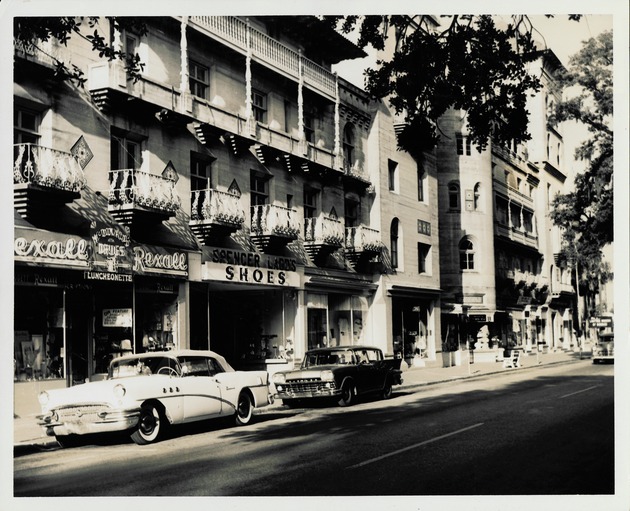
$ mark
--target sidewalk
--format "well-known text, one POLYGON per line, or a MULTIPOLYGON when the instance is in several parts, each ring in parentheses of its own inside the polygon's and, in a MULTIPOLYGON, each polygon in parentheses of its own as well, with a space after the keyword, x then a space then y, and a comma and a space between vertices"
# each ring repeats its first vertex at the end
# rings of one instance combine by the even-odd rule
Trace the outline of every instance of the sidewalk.
MULTIPOLYGON (((504 368, 502 362, 487 362, 468 364, 467 353, 463 356, 462 365, 444 368, 440 367, 403 368, 403 385, 394 389, 410 389, 429 385, 479 377, 509 371, 530 371, 545 365, 579 362, 581 355, 577 352, 557 352, 541 354, 530 354, 521 358, 521 367, 516 369, 504 368)), ((54 437, 48 437, 38 425, 34 416, 27 416, 14 418, 14 446, 18 447, 35 446, 57 445, 54 437)), ((582 355, 583 360, 590 359, 590 352, 582 355)), ((274 406, 282 406, 278 400, 274 406)))

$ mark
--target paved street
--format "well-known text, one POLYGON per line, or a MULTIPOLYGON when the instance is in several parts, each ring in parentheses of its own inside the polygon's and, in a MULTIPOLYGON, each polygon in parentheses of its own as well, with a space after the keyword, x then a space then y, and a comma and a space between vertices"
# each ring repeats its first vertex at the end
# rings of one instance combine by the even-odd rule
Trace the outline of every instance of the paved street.
POLYGON ((514 495, 609 494, 614 491, 613 366, 594 366, 587 360, 569 364, 541 367, 534 372, 512 372, 414 389, 400 389, 390 401, 366 401, 348 409, 325 407, 291 410, 278 406, 259 416, 255 424, 244 428, 230 428, 220 421, 180 428, 161 443, 141 448, 122 438, 63 450, 52 448, 15 457, 15 496, 206 495, 244 496, 455 495, 514 495))

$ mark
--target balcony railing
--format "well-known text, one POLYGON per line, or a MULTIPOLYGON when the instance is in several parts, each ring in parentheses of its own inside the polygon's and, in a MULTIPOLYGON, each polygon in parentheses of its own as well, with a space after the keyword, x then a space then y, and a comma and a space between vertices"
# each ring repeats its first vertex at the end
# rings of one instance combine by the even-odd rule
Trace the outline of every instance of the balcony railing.
POLYGON ((248 25, 246 21, 230 16, 191 16, 189 21, 214 38, 224 42, 243 53, 247 53, 247 31, 250 30, 250 45, 253 59, 261 63, 272 67, 280 71, 297 81, 300 75, 300 58, 302 61, 302 66, 304 83, 319 92, 330 98, 335 98, 335 78, 334 74, 315 63, 303 57, 296 51, 291 49, 260 31, 248 25))
POLYGON ((358 253, 366 253, 364 252, 380 253, 384 246, 381 240, 379 231, 362 225, 359 226, 346 228, 345 246, 347 250, 358 253))
POLYGON ((334 219, 324 215, 311 218, 305 218, 305 242, 308 243, 326 245, 333 247, 339 247, 343 246, 344 236, 344 228, 343 224, 340 220, 334 219))
POLYGON ((13 176, 14 184, 33 184, 53 190, 78 193, 86 186, 86 180, 82 168, 75 157, 70 153, 28 143, 26 144, 18 144, 14 146, 14 163, 13 176))
POLYGON ((238 196, 230 193, 213 189, 193 190, 191 201, 191 220, 209 224, 216 223, 240 228, 245 219, 245 215, 240 205, 240 200, 238 196))
POLYGON ((295 210, 279 206, 266 204, 252 207, 251 232, 253 236, 266 236, 284 238, 291 240, 297 239, 299 234, 300 228, 297 213, 295 210))
POLYGON ((369 177, 362 164, 357 161, 351 162, 344 160, 344 173, 348 176, 358 179, 367 183, 369 183, 369 177))
POLYGON ((175 189, 175 182, 166 178, 135 169, 110 170, 110 183, 109 202, 110 206, 129 208, 141 207, 172 214, 180 208, 180 199, 175 189))
POLYGON ((574 294, 574 289, 572 285, 571 284, 555 282, 552 285, 552 295, 557 296, 564 293, 567 294, 574 294))

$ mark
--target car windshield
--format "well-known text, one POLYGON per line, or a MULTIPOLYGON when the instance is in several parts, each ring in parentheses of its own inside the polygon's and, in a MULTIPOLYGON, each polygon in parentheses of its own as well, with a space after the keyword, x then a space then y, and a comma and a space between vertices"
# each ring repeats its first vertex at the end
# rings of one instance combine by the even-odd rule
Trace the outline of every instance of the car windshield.
POLYGON ((344 365, 353 363, 352 350, 331 350, 329 351, 307 352, 304 359, 302 366, 306 368, 311 367, 325 365, 344 365))
POLYGON ((148 376, 158 374, 177 376, 181 374, 178 362, 173 358, 161 356, 157 357, 145 357, 123 358, 112 361, 109 370, 109 378, 114 379, 135 376, 148 376))

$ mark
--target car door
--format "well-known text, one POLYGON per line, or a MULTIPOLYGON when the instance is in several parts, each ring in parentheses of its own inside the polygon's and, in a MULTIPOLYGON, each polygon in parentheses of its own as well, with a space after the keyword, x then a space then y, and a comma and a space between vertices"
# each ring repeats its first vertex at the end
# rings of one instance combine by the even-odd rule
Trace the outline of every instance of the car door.
POLYGON ((358 361, 357 374, 357 384, 359 393, 371 391, 378 387, 378 373, 375 365, 373 350, 363 349, 354 351, 358 361))
POLYGON ((182 375, 179 382, 184 404, 184 422, 190 422, 220 416, 222 408, 222 400, 221 389, 214 376, 212 359, 205 356, 182 356, 180 360, 182 375))

